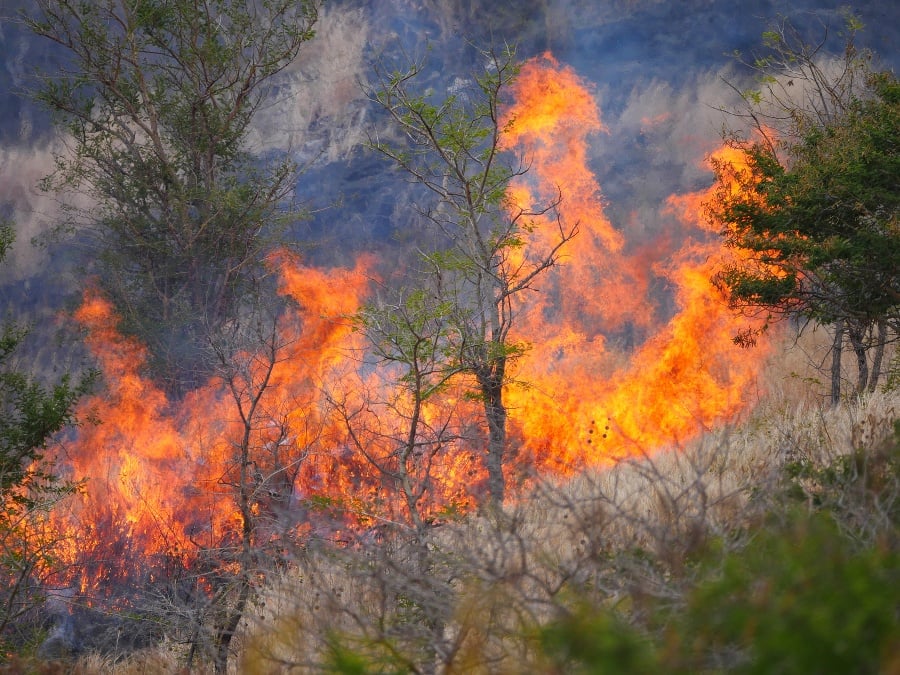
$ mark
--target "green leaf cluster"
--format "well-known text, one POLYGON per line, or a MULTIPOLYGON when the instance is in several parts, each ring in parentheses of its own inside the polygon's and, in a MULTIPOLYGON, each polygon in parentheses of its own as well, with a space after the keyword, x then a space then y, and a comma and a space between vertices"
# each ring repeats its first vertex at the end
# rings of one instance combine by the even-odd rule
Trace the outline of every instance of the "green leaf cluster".
POLYGON ((720 189, 708 207, 713 220, 721 226, 726 243, 749 254, 719 273, 717 280, 736 305, 764 307, 782 312, 796 312, 826 323, 848 318, 863 323, 896 317, 900 303, 900 104, 900 85, 893 73, 871 73, 866 88, 841 115, 824 127, 811 127, 798 141, 775 146, 764 141, 740 144, 749 169, 740 172, 722 162, 715 166, 720 189), (733 179, 739 189, 729 187, 733 179))
MULTIPOLYGON (((50 508, 59 498, 71 492, 75 486, 59 478, 43 455, 52 436, 75 421, 74 410, 77 400, 88 391, 94 379, 94 373, 88 373, 77 382, 65 374, 56 384, 46 385, 19 368, 15 361, 16 351, 29 332, 27 328, 8 320, 0 326, 0 646, 6 640, 9 623, 41 600, 41 588, 37 590, 32 578, 37 568, 49 569, 56 563, 41 531, 32 527, 32 517, 37 511, 50 508)), ((14 231, 9 223, 0 223, 0 264, 14 241, 14 231)))
POLYGON ((799 516, 782 530, 763 530, 745 550, 726 559, 719 576, 702 583, 691 596, 684 624, 679 627, 681 643, 688 655, 686 663, 701 664, 714 654, 727 661, 728 671, 748 673, 789 673, 834 672, 879 673, 896 656, 900 625, 896 611, 900 598, 899 558, 896 549, 877 547, 856 550, 825 512, 811 517, 799 516))
POLYGON ((318 9, 316 0, 267 0, 260 2, 213 0, 205 2, 146 0, 75 3, 64 0, 39 0, 24 19, 36 34, 62 46, 69 57, 65 69, 41 77, 33 96, 50 110, 68 135, 73 154, 57 156, 57 170, 42 183, 47 191, 84 191, 95 206, 84 209, 69 208, 59 226, 60 231, 78 230, 89 239, 102 286, 115 303, 127 331, 138 334, 150 349, 154 368, 167 378, 190 380, 203 371, 202 353, 205 337, 241 312, 287 212, 297 214, 290 203, 298 170, 288 155, 264 159, 254 156, 247 143, 251 120, 271 90, 267 83, 293 61, 302 45, 313 38, 318 9))
MULTIPOLYGON (((39 465, 46 444, 52 435, 73 421, 73 410, 75 403, 90 387, 94 377, 91 373, 75 384, 67 374, 49 388, 15 367, 14 362, 15 351, 27 334, 27 328, 7 320, 0 328, 0 495, 5 507, 11 503, 28 503, 29 496, 20 490, 37 480, 52 478, 39 465)), ((14 240, 12 226, 5 222, 0 228, 0 263, 14 240)))

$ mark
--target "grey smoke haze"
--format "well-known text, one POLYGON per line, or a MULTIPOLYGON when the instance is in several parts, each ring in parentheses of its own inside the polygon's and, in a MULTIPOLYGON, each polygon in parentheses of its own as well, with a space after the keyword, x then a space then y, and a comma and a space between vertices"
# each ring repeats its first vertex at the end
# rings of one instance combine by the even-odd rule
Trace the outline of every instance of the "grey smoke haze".
MULTIPOLYGON (((350 31, 349 41, 337 41, 339 58, 323 56, 317 63, 322 75, 345 83, 350 72, 361 83, 371 82, 371 61, 398 55, 400 48, 415 56, 426 55, 433 87, 450 87, 454 78, 466 77, 477 68, 464 44, 467 39, 478 45, 514 43, 523 59, 551 51, 560 62, 571 66, 594 88, 606 131, 592 138, 592 163, 614 223, 643 239, 666 227, 658 211, 668 194, 704 188, 711 179, 701 160, 719 144, 723 115, 717 108, 731 105, 736 97, 722 79, 739 80, 744 76, 730 55, 737 49, 747 54, 757 49, 769 21, 782 15, 810 28, 809 39, 819 38, 823 22, 836 35, 842 24, 841 2, 728 2, 720 0, 667 1, 657 0, 579 0, 486 2, 455 0, 386 0, 368 3, 344 2, 333 5, 328 19, 336 26, 364 25, 365 29, 350 31)), ((324 208, 306 228, 322 241, 318 256, 325 262, 346 263, 346 241, 374 247, 411 227, 401 180, 361 147, 366 130, 379 126, 379 115, 359 97, 345 103, 344 115, 330 102, 344 96, 342 87, 324 88, 329 103, 319 104, 329 115, 305 119, 329 120, 318 128, 308 127, 305 159, 313 149, 321 157, 297 190, 319 208, 324 208)), ((899 61, 900 3, 881 1, 858 2, 853 7, 866 26, 858 41, 874 50, 889 68, 899 61)), ((841 48, 840 38, 830 45, 841 48)))
MULTIPOLYGON (((466 44, 515 43, 522 59, 550 50, 559 61, 572 66, 594 89, 607 130, 592 139, 592 162, 613 222, 643 239, 666 227, 658 212, 667 195, 702 188, 710 179, 700 162, 716 146, 723 116, 713 107, 730 104, 732 94, 721 77, 740 77, 727 54, 737 49, 748 52, 758 45, 767 21, 782 13, 803 24, 811 11, 838 30, 842 2, 802 1, 788 3, 765 0, 739 3, 722 0, 336 0, 326 4, 316 37, 273 89, 270 103, 257 117, 250 142, 260 152, 291 152, 308 170, 299 181, 297 193, 315 212, 311 220, 297 225, 296 236, 316 242, 312 255, 323 263, 346 263, 357 248, 381 248, 410 225, 408 199, 401 179, 363 148, 366 132, 384 123, 360 89, 371 82, 373 60, 397 58, 401 51, 422 56, 430 45, 428 63, 435 86, 446 86, 476 69, 466 44)), ((0 207, 16 219, 20 233, 11 264, 3 273, 7 281, 45 274, 49 258, 28 241, 52 223, 56 204, 36 190, 36 182, 52 168, 52 156, 62 148, 53 138, 45 116, 26 100, 12 96, 36 66, 52 64, 54 52, 8 21, 0 29, 4 63, 0 76, 0 207)), ((860 42, 874 49, 888 67, 900 60, 900 2, 867 0, 853 5, 866 27, 860 42)), ((9 12, 28 4, 9 0, 9 12)))
POLYGON ((303 49, 298 59, 284 72, 271 96, 272 102, 263 108, 255 118, 253 131, 249 140, 252 147, 261 152, 288 150, 296 154, 302 163, 315 160, 325 164, 343 160, 365 140, 365 99, 361 85, 365 79, 367 67, 367 46, 372 25, 364 10, 359 7, 326 7, 317 25, 317 38, 303 49))

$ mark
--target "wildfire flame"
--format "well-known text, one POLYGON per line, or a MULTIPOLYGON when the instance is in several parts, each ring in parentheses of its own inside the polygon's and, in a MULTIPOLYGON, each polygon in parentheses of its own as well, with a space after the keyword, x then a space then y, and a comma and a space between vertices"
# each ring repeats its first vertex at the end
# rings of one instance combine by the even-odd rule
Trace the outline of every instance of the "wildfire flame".
MULTIPOLYGON (((633 252, 603 213, 598 186, 586 162, 587 135, 603 130, 594 96, 573 70, 546 56, 526 63, 515 86, 515 104, 509 109, 510 138, 533 159, 528 176, 536 185, 533 196, 525 186, 518 186, 517 199, 536 202, 560 191, 562 220, 579 225, 580 233, 570 245, 562 265, 555 269, 543 305, 523 313, 518 337, 533 345, 516 375, 531 386, 509 390, 510 416, 516 422, 528 462, 566 473, 590 463, 602 463, 684 441, 745 409, 764 346, 751 356, 735 348, 733 337, 747 322, 733 314, 710 281, 716 269, 736 254, 702 232, 710 227, 702 216, 703 204, 714 197, 712 189, 670 198, 665 211, 673 231, 668 240, 685 242, 664 263, 648 260, 638 246, 633 252), (662 321, 658 304, 648 292, 651 277, 663 278, 672 290, 675 313, 662 321), (606 339, 622 329, 650 336, 630 354, 606 339)), ((739 162, 740 154, 725 147, 713 157, 739 162)), ((544 221, 540 225, 548 238, 555 224, 544 221)))
MULTIPOLYGON (((88 330, 87 343, 105 376, 106 391, 83 403, 101 422, 83 427, 65 446, 65 463, 72 478, 88 478, 86 489, 54 523, 59 530, 72 535, 58 553, 76 569, 89 565, 80 583, 91 586, 138 573, 137 569, 110 566, 110 560, 147 560, 153 553, 189 566, 198 549, 224 546, 238 537, 240 514, 233 499, 238 470, 234 445, 243 427, 238 407, 249 400, 264 376, 269 378, 263 413, 247 438, 258 451, 247 470, 258 473, 250 499, 254 514, 277 510, 294 515, 288 527, 308 527, 309 503, 339 503, 358 527, 403 515, 390 477, 353 449, 363 444, 373 456, 388 457, 391 434, 404 425, 403 403, 388 390, 390 379, 368 371, 358 356, 366 347, 345 317, 358 310, 368 293, 370 261, 362 257, 354 269, 328 271, 304 266, 293 256, 281 253, 272 260, 281 273, 281 292, 297 302, 280 320, 276 331, 277 357, 239 351, 233 373, 216 378, 181 401, 171 401, 143 372, 147 352, 138 342, 119 333, 110 303, 89 289, 74 318, 88 330), (347 410, 361 429, 355 447, 349 435, 347 410), (376 408, 371 400, 396 402, 376 408), (334 414, 336 399, 345 415, 334 414)), ((655 261, 605 217, 598 183, 588 165, 589 136, 605 130, 593 93, 571 68, 559 64, 548 54, 524 64, 504 121, 506 149, 523 153, 532 166, 524 180, 511 187, 510 200, 524 206, 558 198, 563 228, 577 224, 580 232, 519 313, 514 339, 531 345, 516 367, 515 379, 530 385, 508 387, 512 470, 522 465, 563 474, 688 439, 746 409, 763 347, 751 354, 735 348, 732 338, 747 320, 734 317, 710 281, 715 268, 734 254, 708 233, 700 211, 711 190, 671 198, 664 209, 672 231, 666 239, 684 244, 655 261), (666 282, 670 294, 650 293, 653 280, 666 282)), ((452 388, 423 410, 429 420, 454 426, 456 440, 431 458, 432 479, 427 498, 429 513, 473 504, 485 473, 476 434, 466 433, 479 409, 452 388)), ((539 253, 552 246, 561 224, 549 218, 537 218, 529 235, 529 250, 539 253)))

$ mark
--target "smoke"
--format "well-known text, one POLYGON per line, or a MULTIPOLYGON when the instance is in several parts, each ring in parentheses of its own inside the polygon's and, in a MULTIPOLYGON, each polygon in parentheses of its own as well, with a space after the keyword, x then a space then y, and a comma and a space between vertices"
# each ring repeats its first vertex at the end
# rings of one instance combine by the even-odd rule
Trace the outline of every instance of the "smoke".
MULTIPOLYGON (((54 158, 66 152, 64 145, 58 137, 45 136, 36 144, 17 143, 8 145, 0 145, 0 199, 3 215, 12 221, 16 232, 16 240, 10 253, 0 268, 0 282, 8 283, 43 274, 48 257, 47 249, 39 244, 62 216, 62 205, 57 197, 40 190, 39 182, 53 171, 55 165, 54 158)), ((85 197, 72 194, 65 197, 67 205, 84 205, 85 197)))
MULTIPOLYGON (((381 112, 359 93, 349 94, 341 87, 321 89, 307 73, 320 72, 344 84, 372 82, 371 64, 378 59, 393 58, 399 63, 426 56, 428 85, 448 88, 455 78, 467 78, 479 68, 472 48, 514 44, 522 60, 539 56, 547 50, 593 85, 607 130, 591 138, 589 161, 603 192, 609 217, 640 244, 654 238, 670 226, 660 212, 668 194, 702 190, 712 179, 703 159, 718 146, 726 117, 720 110, 736 105, 735 92, 725 81, 747 84, 750 76, 733 59, 735 49, 749 55, 761 44, 762 31, 781 14, 806 27, 812 40, 825 23, 834 37, 843 21, 839 3, 810 0, 788 3, 765 0, 736 4, 722 0, 691 0, 675 3, 652 0, 569 0, 508 2, 423 0, 385 0, 363 3, 348 0, 334 4, 310 50, 316 57, 298 65, 294 81, 298 99, 322 101, 298 105, 272 120, 292 119, 293 139, 306 138, 303 157, 317 160, 314 169, 300 179, 297 193, 311 201, 318 212, 299 235, 319 244, 317 258, 330 264, 348 260, 347 247, 353 243, 369 250, 395 238, 406 239, 415 228, 407 206, 412 193, 388 167, 361 147, 365 132, 382 125, 381 112)), ((860 35, 861 44, 880 52, 888 64, 898 56, 896 42, 889 39, 900 24, 900 10, 872 0, 855 4, 862 23, 872 26, 860 35)), ((829 46, 841 48, 839 37, 829 46)))
MULTIPOLYGON (((414 237, 409 204, 414 195, 383 161, 363 148, 367 132, 383 123, 380 111, 365 98, 364 85, 373 81, 372 65, 378 58, 427 55, 432 76, 448 84, 477 70, 470 46, 515 44, 522 59, 534 58, 547 50, 593 85, 607 131, 591 137, 588 161, 602 188, 608 217, 640 245, 655 239, 669 227, 660 207, 669 194, 702 189, 711 179, 702 159, 717 146, 724 117, 716 108, 731 106, 735 96, 722 77, 744 81, 748 74, 737 69, 730 55, 735 49, 751 54, 768 22, 782 13, 808 28, 812 38, 826 21, 835 33, 841 22, 839 2, 817 0, 732 2, 724 0, 687 0, 677 3, 649 0, 336 0, 325 5, 315 36, 274 86, 254 122, 249 139, 252 149, 261 155, 291 153, 307 171, 300 177, 296 194, 310 205, 311 219, 294 227, 293 235, 316 249, 317 260, 331 263, 351 261, 356 250, 389 247, 392 239, 414 237)), ((37 181, 53 169, 52 155, 61 150, 34 104, 12 96, 0 97, 0 201, 6 213, 14 215, 19 232, 17 247, 2 273, 7 281, 45 274, 48 258, 28 243, 55 221, 57 205, 36 190, 37 181)), ((0 38, 6 58, 0 73, 0 90, 19 90, 36 64, 48 68, 59 55, 12 23, 6 23, 0 38)), ((867 28, 859 36, 860 45, 871 47, 889 67, 899 61, 900 4, 877 0, 862 0, 853 7, 867 28)))
POLYGON ((734 103, 734 93, 722 80, 730 75, 727 70, 703 70, 678 87, 663 79, 652 79, 636 83, 621 101, 606 106, 605 101, 618 96, 607 86, 602 88, 597 96, 604 102, 604 120, 608 130, 593 139, 590 161, 607 201, 607 210, 613 222, 627 233, 630 240, 640 245, 666 234, 669 223, 661 208, 670 194, 698 190, 710 185, 711 174, 703 159, 720 145, 723 114, 716 108, 734 103))
POLYGON ((357 8, 337 7, 327 9, 321 16, 316 29, 316 37, 304 46, 299 57, 280 77, 270 93, 270 101, 254 119, 249 141, 251 148, 259 153, 286 150, 295 154, 302 163, 317 160, 328 163, 346 159, 354 148, 364 141, 365 99, 361 87, 366 71, 365 55, 369 34, 369 25, 362 10, 357 8))

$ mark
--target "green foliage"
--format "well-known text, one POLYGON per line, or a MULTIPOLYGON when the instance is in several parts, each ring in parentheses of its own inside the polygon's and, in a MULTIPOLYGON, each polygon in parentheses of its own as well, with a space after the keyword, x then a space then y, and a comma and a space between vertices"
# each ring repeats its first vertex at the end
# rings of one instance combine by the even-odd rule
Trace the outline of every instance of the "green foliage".
POLYGON ((656 649, 650 640, 642 636, 613 611, 597 609, 583 606, 565 618, 553 622, 541 628, 538 633, 538 642, 543 655, 549 663, 548 671, 583 674, 622 673, 645 674, 659 673, 661 665, 656 649))
POLYGON ((148 343, 157 373, 170 378, 170 388, 178 393, 203 377, 202 353, 206 338, 239 313, 284 216, 295 211, 287 204, 296 183, 297 169, 288 156, 265 163, 251 154, 246 143, 251 121, 267 92, 266 84, 294 60, 301 46, 312 38, 318 10, 317 0, 270 0, 260 3, 237 0, 213 0, 208 2, 144 0, 124 3, 112 0, 88 3, 39 0, 25 21, 36 34, 65 47, 71 62, 66 70, 42 77, 34 96, 53 113, 59 125, 67 130, 73 154, 57 157, 57 170, 42 183, 47 191, 84 191, 96 206, 86 210, 70 208, 59 228, 90 235, 104 290, 114 300, 127 328, 148 343))
MULTIPOLYGON (((74 403, 84 391, 84 386, 71 386, 69 376, 64 376, 60 382, 48 390, 21 373, 5 371, 0 373, 0 408, 4 412, 0 421, 0 491, 5 492, 20 484, 29 469, 28 462, 41 458, 40 452, 51 435, 72 421, 71 412, 74 403)), ((3 340, 8 339, 5 333, 3 340)))
POLYGON ((372 672, 370 665, 363 657, 355 653, 339 643, 338 641, 331 642, 331 650, 324 669, 328 673, 332 673, 336 675, 365 675, 372 672))
MULTIPOLYGON (((28 332, 26 328, 8 321, 0 327, 0 495, 4 502, 4 513, 10 503, 29 503, 28 495, 19 489, 36 479, 50 479, 35 463, 42 459, 42 453, 48 440, 53 434, 74 421, 73 410, 75 402, 90 388, 95 376, 91 373, 74 384, 68 374, 49 389, 14 367, 12 360, 15 351, 28 332)), ((0 225, 0 264, 14 239, 11 224, 0 225)))
POLYGON ((763 529, 745 549, 725 559, 719 575, 701 583, 691 596, 683 622, 676 626, 684 673, 712 667, 747 673, 785 673, 836 672, 877 673, 899 656, 900 622, 896 610, 900 602, 900 561, 896 548, 875 547, 858 550, 837 528, 826 513, 811 516, 795 516, 784 529, 763 529))
POLYGON ((362 650, 358 651, 345 644, 346 636, 336 634, 329 636, 323 671, 331 675, 370 675, 376 673, 383 675, 400 675, 411 671, 404 658, 389 644, 372 643, 362 650))
POLYGON ((849 316, 866 321, 897 314, 900 261, 900 198, 896 189, 896 176, 900 174, 900 106, 897 102, 898 80, 891 74, 883 73, 871 76, 871 97, 857 102, 831 126, 810 131, 799 142, 788 147, 790 161, 784 162, 770 145, 760 142, 742 146, 749 169, 740 173, 723 164, 716 166, 717 176, 723 187, 709 209, 714 219, 721 224, 726 242, 751 254, 748 260, 736 263, 719 274, 718 281, 729 291, 732 302, 784 311, 797 311, 825 323, 849 316), (741 188, 734 192, 723 185, 735 177, 741 188))
POLYGON ((4 221, 0 221, 0 262, 4 259, 15 240, 15 233, 11 223, 4 221))
MULTIPOLYGON (((7 639, 6 630, 12 620, 25 613, 41 600, 41 590, 33 581, 37 573, 52 568, 55 563, 51 550, 40 529, 32 527, 32 519, 38 512, 51 508, 56 501, 72 491, 75 486, 59 480, 44 460, 44 452, 51 437, 65 427, 75 422, 74 409, 76 402, 92 385, 94 374, 89 372, 76 383, 67 375, 49 387, 16 368, 14 361, 15 351, 27 334, 27 329, 9 321, 0 327, 0 589, 0 644, 7 639)), ((0 263, 14 240, 12 226, 4 222, 0 227, 0 263)))
MULTIPOLYGON (((406 141, 402 143, 373 138, 370 145, 426 189, 434 201, 418 207, 423 224, 432 228, 438 244, 421 254, 419 268, 412 272, 412 288, 427 289, 429 305, 436 307, 442 327, 434 335, 440 347, 431 352, 439 373, 465 373, 471 376, 476 394, 483 404, 489 441, 486 455, 490 500, 501 503, 505 488, 502 466, 506 447, 506 410, 503 391, 510 381, 509 367, 526 346, 510 344, 509 333, 525 289, 531 289, 535 278, 555 264, 561 247, 575 235, 577 227, 567 228, 559 223, 559 240, 543 251, 528 251, 528 255, 510 255, 527 246, 536 216, 557 217, 558 199, 538 209, 510 203, 507 190, 513 180, 527 172, 523 162, 504 149, 501 107, 520 70, 514 51, 506 45, 503 49, 482 51, 476 56, 485 66, 467 80, 456 82, 442 92, 421 82, 426 74, 420 62, 401 69, 382 68, 380 86, 370 96, 387 111, 406 141)), ((416 325, 404 318, 416 344, 420 342, 416 325)), ((401 313, 423 314, 405 301, 401 313)), ((407 355, 400 361, 409 362, 409 350, 400 350, 407 355)), ((393 351, 402 346, 395 340, 393 351)))
MULTIPOLYGON (((714 198, 706 205, 710 221, 719 228, 726 244, 740 250, 740 255, 716 274, 714 281, 736 308, 768 317, 795 315, 840 327, 833 352, 832 401, 839 401, 841 336, 845 330, 860 365, 857 389, 874 388, 881 372, 868 373, 867 350, 875 346, 873 365, 880 364, 889 325, 900 316, 900 191, 896 190, 900 166, 900 88, 894 73, 873 71, 871 55, 855 48, 852 37, 862 27, 851 14, 845 16, 845 45, 836 72, 826 71, 817 56, 822 46, 810 47, 787 20, 764 34, 763 41, 769 53, 746 64, 756 71, 759 88, 741 92, 744 108, 736 113, 737 119, 749 120, 752 128, 726 132, 726 142, 741 153, 746 168, 737 168, 726 160, 713 161, 717 184, 714 198)), ((753 331, 736 336, 739 344, 753 344, 753 331)))
POLYGON ((376 355, 383 363, 393 364, 399 368, 399 380, 410 395, 423 402, 444 389, 451 377, 461 371, 459 356, 451 338, 451 318, 455 308, 451 301, 436 296, 431 288, 409 289, 393 303, 371 304, 359 312, 355 318, 357 325, 370 339, 376 355))

